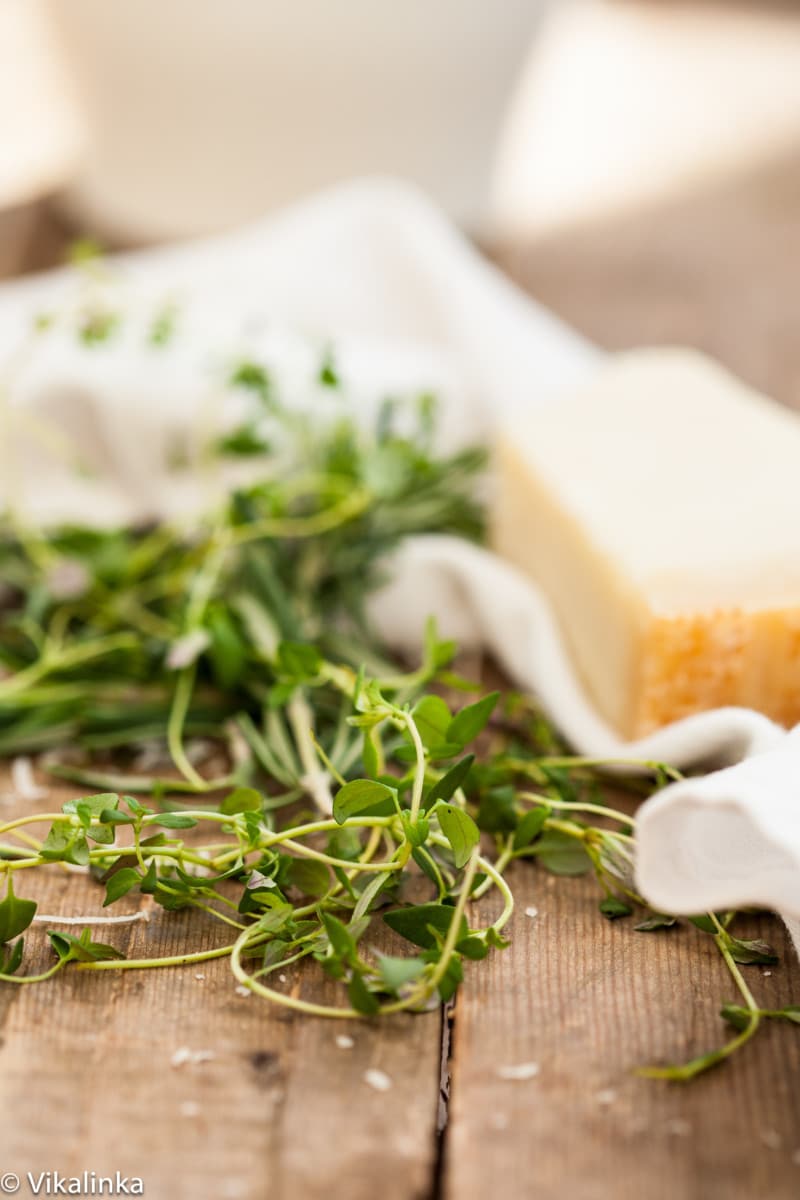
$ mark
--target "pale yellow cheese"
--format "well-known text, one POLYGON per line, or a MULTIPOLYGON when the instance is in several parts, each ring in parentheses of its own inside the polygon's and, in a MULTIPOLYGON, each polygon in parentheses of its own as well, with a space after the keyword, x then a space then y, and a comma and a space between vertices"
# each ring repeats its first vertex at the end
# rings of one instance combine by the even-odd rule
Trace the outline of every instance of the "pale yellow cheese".
POLYGON ((664 349, 633 352, 608 361, 578 394, 533 413, 503 434, 498 449, 498 489, 493 518, 493 546, 540 584, 551 601, 585 687, 600 712, 625 736, 636 737, 689 714, 730 704, 752 707, 787 725, 800 721, 800 417, 750 390, 708 359, 689 351, 664 349))

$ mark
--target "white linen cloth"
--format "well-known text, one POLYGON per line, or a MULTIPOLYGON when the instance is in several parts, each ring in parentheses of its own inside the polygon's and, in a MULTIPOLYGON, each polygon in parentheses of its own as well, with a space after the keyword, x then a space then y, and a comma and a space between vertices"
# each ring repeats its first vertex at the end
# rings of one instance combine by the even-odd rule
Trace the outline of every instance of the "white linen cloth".
MULTIPOLYGON (((11 500, 32 520, 128 521, 162 515, 180 519, 208 501, 216 483, 170 469, 170 447, 236 404, 220 383, 223 367, 243 353, 266 360, 293 402, 315 403, 313 375, 321 348, 332 343, 352 403, 368 405, 387 391, 433 389, 442 401, 441 440, 446 448, 486 439, 499 424, 557 398, 601 362, 601 354, 502 278, 420 196, 391 181, 364 181, 341 187, 241 231, 195 243, 125 255, 114 261, 111 302, 126 314, 120 334, 91 349, 79 346, 72 327, 28 337, 34 315, 80 305, 74 273, 64 271, 0 286, 0 389, 0 503, 11 500), (165 298, 175 298, 178 316, 175 343, 158 351, 146 349, 145 324, 165 298), (31 419, 60 430, 92 470, 77 475, 61 449, 30 435, 31 419)), ((775 908, 791 922, 800 919, 800 742, 760 714, 732 707, 690 717, 631 744, 622 741, 591 706, 564 650, 554 615, 540 591, 513 568, 482 549, 446 536, 411 539, 394 558, 392 581, 374 600, 374 616, 388 641, 406 650, 418 645, 425 616, 435 613, 443 634, 490 650, 517 684, 534 691, 577 752, 593 757, 661 761, 680 767, 729 765, 726 770, 670 786, 639 811, 638 881, 643 893, 664 910, 686 913, 753 903, 775 908)))

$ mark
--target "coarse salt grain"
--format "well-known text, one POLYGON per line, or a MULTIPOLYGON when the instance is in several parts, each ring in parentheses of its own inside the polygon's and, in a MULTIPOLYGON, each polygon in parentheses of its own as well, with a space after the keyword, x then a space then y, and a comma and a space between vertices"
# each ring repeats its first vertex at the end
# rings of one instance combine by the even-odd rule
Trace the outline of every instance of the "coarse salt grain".
POLYGON ((253 994, 250 989, 242 985, 238 985, 235 989, 235 993, 239 996, 244 997, 248 997, 253 994))
POLYGON ((354 1039, 347 1035, 337 1035, 335 1040, 338 1047, 342 1049, 351 1049, 355 1044, 354 1039))
POLYGON ((534 918, 539 915, 539 911, 537 907, 533 906, 528 906, 525 910, 525 915, 530 918, 534 918))
POLYGON ((504 1066, 497 1068, 497 1074, 499 1078, 509 1081, 526 1081, 534 1078, 539 1074, 540 1068, 538 1063, 534 1062, 527 1062, 518 1064, 504 1066))
POLYGON ((363 1074, 364 1082, 373 1089, 380 1092, 386 1092, 390 1090, 392 1086, 392 1079, 384 1072, 377 1069, 369 1069, 363 1074))
POLYGON ((214 1052, 210 1050, 198 1050, 194 1051, 185 1046, 176 1050, 171 1057, 170 1062, 173 1067, 178 1068, 188 1063, 196 1065, 213 1060, 216 1057, 214 1052))
POLYGON ((45 799, 49 796, 49 789, 36 783, 34 776, 32 763, 30 758, 26 756, 18 756, 13 759, 11 767, 11 780, 13 789, 19 799, 32 802, 45 799))

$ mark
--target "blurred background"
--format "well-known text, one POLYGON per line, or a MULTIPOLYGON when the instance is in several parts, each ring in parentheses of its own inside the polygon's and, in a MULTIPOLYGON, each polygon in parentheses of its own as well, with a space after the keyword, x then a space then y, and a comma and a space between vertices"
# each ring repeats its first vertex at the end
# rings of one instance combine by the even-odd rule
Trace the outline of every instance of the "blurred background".
POLYGON ((254 219, 323 186, 360 174, 390 174, 414 181, 526 288, 597 342, 613 349, 648 342, 685 342, 713 352, 756 386, 800 406, 800 343, 795 293, 800 259, 800 3, 765 0, 575 0, 336 0, 169 0, 0 0, 0 276, 14 275, 54 263, 75 234, 92 234, 111 247, 140 245, 212 232, 254 219))

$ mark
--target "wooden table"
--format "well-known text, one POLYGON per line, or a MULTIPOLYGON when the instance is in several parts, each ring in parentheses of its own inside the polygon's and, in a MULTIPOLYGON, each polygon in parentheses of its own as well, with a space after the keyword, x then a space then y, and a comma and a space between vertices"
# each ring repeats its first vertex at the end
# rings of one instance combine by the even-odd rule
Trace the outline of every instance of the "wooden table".
MULTIPOLYGON (((545 1200, 781 1200, 800 1195, 800 1034, 796 1028, 770 1026, 735 1061, 688 1086, 665 1085, 635 1076, 636 1065, 687 1058, 722 1041, 719 1001, 737 999, 710 939, 689 928, 649 937, 598 916, 596 887, 589 879, 557 879, 523 865, 510 874, 517 901, 510 949, 469 970, 452 1013, 341 1024, 294 1016, 237 993, 226 962, 146 973, 65 974, 50 985, 0 989, 0 1171, 140 1175, 154 1200, 188 1197, 353 1200, 485 1200, 488 1196, 545 1200), (528 1080, 503 1079, 498 1068, 538 1062, 539 1074, 528 1080), (386 1072, 393 1086, 376 1092, 364 1079, 370 1067, 386 1072), (213 1053, 206 1061, 171 1065, 180 1048, 213 1053), (349 1049, 336 1042, 344 1032, 354 1041, 349 1049)), ((800 377, 800 319, 795 297, 800 228, 787 197, 798 196, 800 173, 779 169, 753 180, 600 229, 534 247, 497 249, 495 254, 522 283, 603 345, 679 339, 705 346, 788 401, 797 403, 800 377)), ((113 937, 129 956, 212 946, 219 935, 210 918, 154 911, 150 921, 117 928, 113 937)), ((800 999, 800 972, 778 920, 759 916, 742 927, 774 943, 785 962, 772 972, 749 967, 748 978, 762 1004, 777 1007, 800 999)), ((100 890, 85 879, 53 872, 39 911, 72 914, 99 909, 100 890)))

